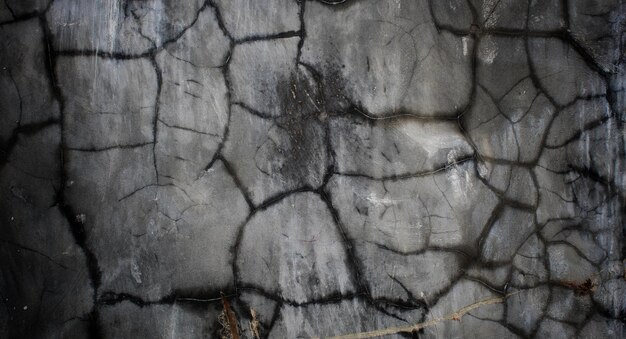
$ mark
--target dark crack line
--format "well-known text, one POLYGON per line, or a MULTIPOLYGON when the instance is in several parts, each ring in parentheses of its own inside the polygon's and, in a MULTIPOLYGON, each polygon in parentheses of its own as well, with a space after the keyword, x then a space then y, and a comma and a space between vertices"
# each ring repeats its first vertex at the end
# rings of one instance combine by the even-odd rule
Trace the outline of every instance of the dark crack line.
POLYGON ((65 128, 65 100, 60 86, 57 81, 56 72, 57 56, 52 52, 51 31, 44 15, 40 17, 40 26, 43 32, 43 40, 45 55, 49 56, 45 65, 49 77, 51 89, 55 99, 58 103, 61 117, 60 131, 61 135, 61 141, 60 154, 61 166, 60 170, 61 184, 57 193, 56 199, 58 208, 69 224, 70 230, 76 244, 81 250, 85 256, 88 274, 93 290, 93 303, 91 311, 87 316, 89 320, 89 337, 96 339, 102 337, 99 319, 99 312, 96 306, 98 291, 101 284, 102 274, 96 255, 92 251, 87 244, 87 237, 85 226, 77 216, 77 213, 68 201, 66 190, 69 181, 68 176, 68 158, 64 151, 67 147, 65 128))

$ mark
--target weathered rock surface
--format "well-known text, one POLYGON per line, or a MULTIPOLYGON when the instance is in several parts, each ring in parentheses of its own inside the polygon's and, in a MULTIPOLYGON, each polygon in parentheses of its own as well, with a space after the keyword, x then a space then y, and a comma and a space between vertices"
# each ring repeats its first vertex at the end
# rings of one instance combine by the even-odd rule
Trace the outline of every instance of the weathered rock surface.
POLYGON ((280 338, 323 337, 364 332, 361 337, 618 338, 626 336, 625 214, 626 210, 626 83, 625 52, 626 4, 617 0, 275 0, 269 1, 175 0, 6 0, 0 2, 0 338, 234 338, 280 338))

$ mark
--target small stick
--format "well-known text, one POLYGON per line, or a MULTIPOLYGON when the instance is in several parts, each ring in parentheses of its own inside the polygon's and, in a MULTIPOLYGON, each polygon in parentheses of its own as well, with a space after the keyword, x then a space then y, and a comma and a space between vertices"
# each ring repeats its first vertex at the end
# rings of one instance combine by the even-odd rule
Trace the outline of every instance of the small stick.
POLYGON ((221 293, 221 297, 223 305, 223 309, 229 328, 231 336, 232 339, 239 339, 239 336, 237 326, 237 321, 235 315, 231 309, 230 304, 223 293, 221 293))

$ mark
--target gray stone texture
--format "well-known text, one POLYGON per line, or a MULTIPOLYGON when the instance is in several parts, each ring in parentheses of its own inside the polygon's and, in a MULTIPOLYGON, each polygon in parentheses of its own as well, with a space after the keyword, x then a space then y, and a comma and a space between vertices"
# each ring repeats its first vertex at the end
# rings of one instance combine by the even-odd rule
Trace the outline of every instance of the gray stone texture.
POLYGON ((626 167, 626 2, 617 0, 117 0, 0 0, 0 338, 295 338, 326 337, 370 331, 397 338, 626 338, 626 167), (417 324, 427 325, 413 331, 401 328, 417 324))

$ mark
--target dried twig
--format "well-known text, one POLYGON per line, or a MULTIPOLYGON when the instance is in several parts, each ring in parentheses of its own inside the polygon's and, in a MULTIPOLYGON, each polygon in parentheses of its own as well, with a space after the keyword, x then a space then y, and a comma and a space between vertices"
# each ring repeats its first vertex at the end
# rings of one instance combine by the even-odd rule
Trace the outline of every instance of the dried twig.
POLYGON ((573 290, 576 295, 589 295, 594 293, 598 285, 596 282, 589 278, 581 283, 573 281, 558 281, 557 283, 562 286, 573 290))
POLYGON ((408 326, 396 327, 392 327, 384 329, 370 331, 336 336, 331 337, 328 339, 357 339, 370 338, 401 333, 409 333, 418 331, 424 328, 433 326, 447 320, 453 320, 460 321, 463 316, 469 312, 477 308, 488 305, 503 303, 511 295, 519 293, 519 291, 508 294, 502 297, 493 298, 480 301, 464 307, 452 313, 440 318, 436 318, 428 321, 408 326))
POLYGON ((250 307, 251 320, 250 324, 250 328, 252 335, 254 339, 260 339, 260 324, 257 318, 257 314, 255 310, 251 308, 250 307))
POLYGON ((222 333, 223 338, 228 339, 239 339, 238 325, 236 317, 230 306, 230 304, 225 296, 222 292, 221 296, 223 307, 222 313, 219 318, 220 324, 223 326, 222 333))

